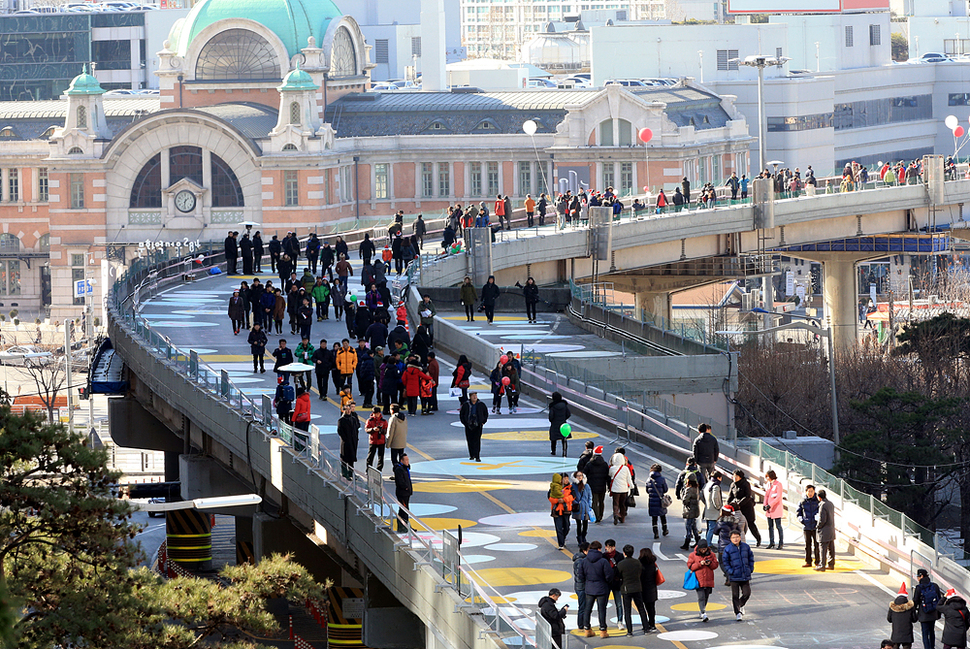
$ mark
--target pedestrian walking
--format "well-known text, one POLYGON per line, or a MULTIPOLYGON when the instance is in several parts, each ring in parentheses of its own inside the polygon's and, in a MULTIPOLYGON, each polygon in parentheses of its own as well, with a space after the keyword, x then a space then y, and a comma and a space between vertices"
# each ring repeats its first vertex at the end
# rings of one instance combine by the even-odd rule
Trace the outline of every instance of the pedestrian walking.
POLYGON ((622 554, 616 549, 616 541, 613 539, 607 539, 604 543, 603 556, 609 561, 613 571, 613 577, 610 583, 610 594, 612 595, 616 612, 617 625, 622 630, 626 628, 625 624, 622 591, 622 579, 616 569, 617 565, 623 559, 622 554))
POLYGON ((685 539, 681 549, 686 550, 690 549, 691 541, 696 545, 700 537, 697 525, 697 520, 700 515, 700 494, 697 483, 696 476, 690 475, 687 479, 686 485, 682 492, 683 509, 682 514, 685 521, 685 539))
MULTIPOLYGON (((308 337, 303 337, 294 351, 294 356, 295 360, 303 364, 310 365, 312 357, 315 352, 315 348, 310 342, 308 337)), ((307 372, 299 372, 294 374, 294 383, 299 385, 308 391, 312 386, 312 378, 311 374, 308 370, 307 372)))
POLYGON ((798 507, 796 514, 798 521, 802 524, 805 544, 805 562, 802 568, 808 568, 821 565, 819 543, 817 535, 817 517, 820 504, 816 496, 814 485, 807 485, 805 489, 805 497, 798 507))
POLYGON ((279 380, 281 378, 283 383, 289 383, 289 378, 288 373, 280 371, 280 368, 294 362, 293 352, 287 346, 286 338, 280 338, 278 344, 278 348, 272 351, 272 356, 275 358, 274 369, 279 380))
POLYGON ((495 306, 497 300, 501 293, 500 289, 496 285, 494 276, 490 275, 487 280, 481 291, 482 307, 485 313, 489 325, 493 324, 495 306))
POLYGON ((571 436, 571 430, 564 431, 563 428, 571 416, 571 412, 567 403, 560 392, 556 391, 552 393, 548 416, 550 422, 549 435, 551 446, 551 455, 556 456, 557 446, 561 439, 562 445, 562 457, 566 457, 567 453, 567 444, 568 440, 571 436))
POLYGON ((369 439, 369 448, 365 466, 371 467, 374 463, 375 457, 377 458, 377 470, 383 471, 385 449, 387 441, 387 434, 388 422, 383 418, 380 407, 375 407, 365 425, 365 431, 368 435, 369 439))
POLYGON ((259 323, 255 323, 249 334, 247 342, 250 344, 253 360, 254 374, 258 372, 265 373, 264 358, 266 345, 268 341, 266 334, 259 323))
POLYGON ((935 649, 935 628, 936 622, 940 617, 938 606, 942 599, 942 591, 936 583, 932 582, 928 571, 924 568, 919 568, 917 572, 917 584, 913 590, 913 601, 918 613, 918 617, 921 627, 921 632, 924 649, 935 649))
POLYGON ((336 369, 340 375, 340 380, 341 384, 337 390, 345 388, 348 390, 352 390, 352 379, 357 365, 358 359, 357 355, 354 349, 350 347, 349 339, 345 338, 341 341, 342 347, 335 353, 335 359, 336 369))
POLYGON ((654 540, 660 538, 658 520, 662 526, 663 537, 669 534, 666 517, 668 507, 671 503, 670 497, 666 495, 668 488, 667 482, 662 475, 662 466, 656 463, 650 467, 650 476, 646 483, 646 490, 648 497, 648 513, 651 517, 654 540))
POLYGON ((613 501, 613 524, 617 525, 625 522, 628 507, 627 500, 633 488, 633 480, 632 473, 628 465, 625 455, 618 452, 611 457, 610 466, 610 491, 613 501))
POLYGON ((817 534, 820 547, 820 564, 814 569, 822 572, 835 569, 835 540, 836 536, 834 504, 827 500, 827 494, 825 490, 818 490, 817 495, 820 504, 818 517, 817 534))
POLYGON ((436 308, 431 299, 430 295, 425 294, 422 298, 422 300, 419 306, 420 326, 425 327, 432 345, 434 336, 434 319, 437 312, 436 308))
POLYGON ((466 318, 468 322, 473 322, 474 318, 475 306, 477 302, 477 294, 470 277, 465 276, 461 285, 459 297, 465 312, 466 318))
POLYGON ((576 471, 572 476, 574 503, 572 510, 572 516, 576 523, 577 543, 580 544, 587 542, 588 523, 592 515, 592 492, 587 482, 584 474, 580 471, 576 471))
MULTIPOLYGON (((593 605, 597 606, 600 637, 605 639, 609 637, 607 626, 607 606, 611 589, 610 585, 613 579, 613 569, 609 560, 605 558, 601 551, 603 545, 598 541, 593 541, 590 545, 586 556, 579 568, 586 587, 586 601, 583 619, 590 623, 593 605)), ((595 634, 588 624, 585 636, 594 638, 595 634)))
POLYGON ((244 305, 239 290, 235 290, 229 300, 228 305, 228 314, 234 334, 237 335, 245 323, 244 305))
POLYGON ((643 568, 641 572, 641 590, 648 617, 645 629, 647 633, 656 632, 656 603, 658 599, 658 576, 661 576, 657 564, 657 560, 652 550, 648 548, 640 548, 638 559, 643 568))
POLYGON ((390 450, 390 458, 392 465, 400 461, 400 459, 405 453, 407 442, 408 423, 405 414, 401 411, 399 403, 390 405, 390 414, 387 425, 387 430, 386 443, 390 450))
POLYGON ((754 537, 757 543, 756 547, 760 547, 761 543, 761 536, 756 524, 754 496, 753 492, 743 470, 737 468, 733 475, 733 483, 729 493, 728 504, 732 505, 734 511, 739 511, 744 517, 748 528, 754 537))
POLYGON ((693 572, 697 580, 698 585, 695 589, 697 596, 700 618, 704 623, 709 621, 706 611, 709 598, 714 589, 714 571, 718 566, 717 557, 706 540, 701 539, 689 557, 687 563, 688 569, 693 572))
POLYGON ((295 429, 294 434, 294 449, 301 453, 309 443, 308 431, 311 418, 311 403, 309 393, 306 388, 301 386, 296 388, 295 394, 296 398, 292 415, 292 421, 295 429), (295 432, 299 430, 302 434, 295 432))
POLYGON ((964 598, 956 594, 955 590, 949 589, 937 608, 944 621, 944 626, 941 639, 942 639, 943 649, 963 649, 967 647, 967 640, 968 624, 970 624, 970 614, 964 598))
POLYGON ((585 444, 584 450, 583 450, 577 463, 577 471, 584 471, 587 464, 592 459, 595 446, 595 444, 592 440, 588 440, 585 444))
POLYGON ((604 515, 605 499, 610 477, 610 467, 603 457, 603 445, 594 447, 592 458, 586 465, 584 472, 590 488, 593 512, 591 519, 597 524, 602 523, 604 515))
POLYGON ((397 518, 399 522, 399 531, 407 528, 409 521, 409 516, 406 510, 409 506, 410 499, 413 493, 413 486, 410 474, 410 467, 409 458, 404 452, 396 463, 392 462, 393 468, 393 479, 395 483, 395 497, 400 504, 397 514, 397 518))
POLYGON ((483 428, 488 418, 488 409, 484 403, 479 401, 477 392, 470 392, 468 400, 463 403, 460 409, 460 420, 464 427, 469 456, 469 460, 481 462, 481 439, 483 428))
POLYGON ((578 544, 578 551, 572 556, 573 568, 573 579, 574 591, 577 597, 577 630, 583 632, 590 628, 590 623, 585 611, 586 607, 586 594, 585 596, 586 585, 585 576, 581 573, 580 568, 587 555, 590 545, 588 542, 583 541, 578 544))
POLYGON ((362 407, 367 408, 373 408, 373 397, 375 390, 374 380, 375 374, 374 360, 369 349, 366 346, 365 341, 359 340, 356 352, 358 361, 355 370, 358 382, 358 390, 363 402, 362 407))
POLYGON ((408 414, 411 416, 416 416, 418 399, 420 397, 421 381, 426 380, 430 381, 431 377, 421 370, 418 358, 413 356, 408 360, 406 368, 402 375, 401 380, 403 384, 407 401, 408 414))
POLYGON ((350 480, 353 476, 354 467, 357 457, 359 431, 361 426, 359 419, 355 414, 355 403, 351 400, 342 406, 342 414, 338 421, 337 430, 340 441, 340 449, 341 471, 343 478, 350 480))
POLYGON ((568 474, 564 473, 554 473, 546 496, 551 504, 551 514, 553 518, 558 544, 558 549, 563 551, 569 531, 574 497, 568 474))
POLYGON ((890 638, 893 644, 893 649, 911 649, 914 642, 913 628, 919 617, 918 610, 913 601, 908 600, 905 582, 903 583, 894 601, 890 604, 886 619, 891 625, 891 634, 890 638))
POLYGON ((465 354, 460 355, 455 369, 453 372, 453 378, 450 388, 459 388, 461 391, 461 395, 459 398, 461 404, 465 403, 468 398, 468 389, 470 385, 471 369, 471 364, 468 360, 465 354))
POLYGON ((562 646, 562 636, 565 632, 565 618, 567 614, 568 604, 564 605, 561 609, 557 608, 557 603, 561 595, 561 591, 556 588, 552 588, 547 595, 539 600, 538 605, 540 614, 550 625, 550 630, 553 649, 560 649, 562 646))
POLYGON ((784 486, 778 479, 775 470, 768 470, 765 475, 767 482, 765 488, 764 509, 768 522, 769 544, 766 549, 773 549, 775 545, 775 529, 777 529, 778 537, 777 549, 782 551, 784 542, 782 519, 784 515, 784 486))
POLYGON ((643 566, 639 560, 633 556, 635 547, 628 544, 623 547, 624 558, 617 563, 616 570, 621 582, 621 593, 625 615, 626 636, 633 636, 632 609, 635 604, 639 616, 643 633, 646 634, 649 623, 642 592, 643 588, 641 577, 643 570, 643 566))
POLYGON ((722 474, 716 470, 710 475, 710 479, 704 489, 703 510, 702 518, 706 523, 706 528, 705 539, 709 546, 713 541, 714 531, 721 513, 721 509, 723 505, 723 495, 721 489, 722 474))
POLYGON ((731 584, 733 609, 738 622, 742 621, 745 614, 744 606, 750 598, 751 594, 750 582, 755 564, 754 556, 749 545, 743 542, 740 530, 734 530, 731 534, 731 541, 722 554, 722 559, 725 565, 725 569, 731 584))
POLYGON ((313 364, 316 376, 320 400, 327 400, 329 374, 333 369, 335 365, 335 358, 332 351, 328 348, 326 339, 321 339, 319 346, 313 353, 310 359, 311 364, 313 364))
POLYGON ((705 480, 709 479, 715 468, 719 455, 719 444, 717 439, 713 434, 710 424, 702 423, 698 428, 698 435, 694 440, 692 446, 692 453, 697 464, 703 472, 703 477, 705 480))

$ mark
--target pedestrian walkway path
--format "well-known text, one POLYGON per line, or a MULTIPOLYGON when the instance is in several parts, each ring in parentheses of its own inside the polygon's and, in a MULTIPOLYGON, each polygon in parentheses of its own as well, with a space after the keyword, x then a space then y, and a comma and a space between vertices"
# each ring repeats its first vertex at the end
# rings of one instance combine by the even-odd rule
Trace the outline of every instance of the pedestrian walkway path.
MULTIPOLYGON (((491 415, 485 428, 481 463, 469 462, 463 431, 457 416, 458 401, 447 390, 455 359, 440 357, 442 384, 438 389, 440 411, 433 416, 409 418, 408 447, 416 489, 410 507, 426 526, 422 534, 432 539, 432 531, 463 529, 463 561, 500 592, 504 599, 534 614, 536 603, 552 586, 561 589, 571 606, 566 628, 576 629, 572 556, 577 547, 574 531, 569 534, 565 551, 559 551, 546 495, 552 472, 572 472, 585 440, 590 439, 612 453, 618 443, 611 431, 575 419, 567 458, 550 455, 546 404, 523 397, 519 413, 491 415)), ((745 622, 737 624, 730 609, 730 592, 720 581, 709 604, 710 623, 699 621, 694 594, 681 588, 684 569, 683 528, 676 501, 669 514, 670 536, 653 540, 644 496, 625 524, 614 526, 609 520, 590 525, 588 539, 652 548, 668 581, 660 588, 657 606, 660 634, 628 636, 621 641, 571 636, 569 646, 622 647, 666 646, 745 649, 755 647, 867 649, 886 633, 885 612, 898 586, 875 570, 841 555, 835 572, 818 573, 803 568, 799 530, 786 528, 787 543, 783 551, 754 548, 757 563, 745 622)), ((210 367, 227 370, 235 383, 254 395, 275 390, 274 374, 253 374, 248 345, 242 335, 233 336, 227 314, 228 297, 243 278, 218 276, 168 290, 144 305, 141 312, 153 327, 182 349, 195 349, 210 367)), ((584 333, 556 316, 542 316, 539 325, 529 325, 524 318, 501 316, 490 326, 478 321, 466 324, 462 314, 438 313, 452 322, 492 341, 508 342, 510 351, 542 347, 544 353, 619 354, 614 345, 584 333)), ((671 484, 680 468, 653 451, 633 445, 626 452, 638 471, 641 493, 649 464, 659 462, 671 484)), ((319 426, 323 446, 337 448, 335 403, 313 400, 313 422, 319 426)), ((311 340, 337 341, 347 335, 344 324, 332 320, 313 324, 311 340)), ((472 381, 490 406, 487 377, 474 372, 472 381)), ((611 636, 622 635, 610 604, 611 636)), ((299 342, 286 331, 284 337, 292 348, 299 342)), ((359 457, 365 456, 366 438, 362 433, 359 457)), ((384 475, 390 476, 390 462, 385 462, 384 475)), ((270 336, 271 349, 278 337, 270 336)))

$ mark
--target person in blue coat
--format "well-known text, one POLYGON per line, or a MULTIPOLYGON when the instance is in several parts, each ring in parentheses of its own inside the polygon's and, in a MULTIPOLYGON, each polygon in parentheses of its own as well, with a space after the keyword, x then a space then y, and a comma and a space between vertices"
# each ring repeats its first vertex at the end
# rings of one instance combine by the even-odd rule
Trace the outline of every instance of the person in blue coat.
MULTIPOLYGON (((604 557, 601 551, 602 547, 600 541, 595 541, 590 544, 586 557, 578 568, 580 577, 586 582, 586 599, 583 619, 590 620, 594 601, 598 610, 598 619, 601 638, 608 638, 606 611, 613 578, 613 570, 609 560, 604 557)), ((594 637, 595 633, 590 629, 586 629, 585 637, 594 637)))
POLYGON ((805 498, 799 505, 797 511, 797 520, 802 523, 805 542, 805 562, 802 567, 807 568, 821 565, 819 544, 817 536, 817 517, 820 504, 816 497, 814 485, 808 485, 805 490, 805 498), (814 565, 812 552, 814 548, 814 565))
POLYGON ((654 539, 659 539, 658 518, 662 525, 662 531, 664 536, 668 536, 668 529, 666 517, 667 509, 663 501, 663 495, 667 493, 668 487, 665 478, 661 475, 662 467, 658 464, 652 464, 650 476, 646 483, 646 492, 648 496, 648 512, 652 519, 652 523, 654 539))
POLYGON ((571 514, 576 522, 577 544, 580 545, 587 542, 587 536, 588 524, 593 514, 592 505, 592 492, 585 478, 584 474, 580 471, 576 471, 573 475, 573 486, 574 506, 579 508, 571 514))
POLYGON ((726 547, 723 553, 723 559, 725 570, 731 583, 733 606, 737 621, 743 621, 744 607, 751 595, 750 584, 751 577, 754 570, 755 562, 754 556, 749 545, 743 542, 740 530, 731 531, 731 544, 726 547))

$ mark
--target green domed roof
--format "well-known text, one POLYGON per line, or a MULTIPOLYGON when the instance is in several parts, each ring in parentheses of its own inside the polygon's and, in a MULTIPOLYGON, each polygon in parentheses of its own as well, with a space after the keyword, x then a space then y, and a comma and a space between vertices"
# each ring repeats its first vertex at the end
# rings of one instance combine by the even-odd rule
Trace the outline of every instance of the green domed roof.
POLYGON ((87 73, 87 66, 85 66, 83 72, 73 79, 65 93, 67 95, 75 96, 80 95, 101 95, 105 92, 95 77, 87 73))
POLYGON ((228 19, 248 19, 258 22, 277 35, 282 41, 291 57, 307 46, 307 38, 313 35, 319 48, 331 20, 341 17, 342 13, 331 0, 203 0, 196 4, 180 25, 172 30, 173 44, 178 54, 184 56, 190 43, 200 32, 216 22, 228 19))
POLYGON ((286 75, 283 80, 283 84, 277 90, 284 91, 315 90, 319 88, 314 82, 311 76, 306 72, 297 67, 286 75))

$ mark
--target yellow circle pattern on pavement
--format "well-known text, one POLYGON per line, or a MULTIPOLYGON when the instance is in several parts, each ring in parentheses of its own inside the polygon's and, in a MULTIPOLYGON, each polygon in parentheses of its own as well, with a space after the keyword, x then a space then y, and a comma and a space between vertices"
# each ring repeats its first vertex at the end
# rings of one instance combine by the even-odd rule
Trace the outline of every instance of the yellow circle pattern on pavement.
MULTIPOLYGON (((619 627, 607 628, 607 630, 609 637, 615 637, 626 636, 626 631, 618 628, 619 627)), ((610 649, 644 649, 641 647, 637 647, 609 644, 610 649)), ((586 632, 575 629, 570 632, 572 636, 581 637, 585 637, 586 632)), ((598 627, 593 629, 596 638, 600 638, 600 631, 598 627)))
MULTIPOLYGON (((699 612, 699 606, 697 602, 685 602, 683 603, 675 604, 670 607, 672 610, 681 611, 699 612)), ((709 602, 705 610, 710 611, 721 610, 726 608, 726 604, 715 603, 709 602)))
MULTIPOLYGON (((805 575, 817 572, 812 568, 802 568, 803 562, 801 559, 772 559, 770 560, 758 561, 756 565, 756 572, 759 573, 783 575, 805 575)), ((856 560, 842 560, 837 558, 836 563, 835 572, 850 572, 866 568, 864 564, 856 560)), ((818 574, 825 574, 833 571, 828 569, 823 573, 818 574)))
MULTIPOLYGON (((549 434, 548 430, 530 430, 526 431, 507 431, 488 433, 482 435, 483 439, 499 441, 538 441, 549 442, 549 434)), ((573 431, 571 439, 590 439, 598 437, 596 433, 573 431)))
POLYGON ((506 489, 514 486, 513 483, 500 481, 478 480, 438 480, 440 481, 416 482, 413 484, 414 492, 425 493, 467 493, 487 491, 501 489, 506 489))
POLYGON ((524 537, 541 538, 556 538, 556 534, 555 530, 534 529, 521 532, 517 535, 524 537))
POLYGON ((441 517, 431 517, 427 518, 423 518, 419 521, 412 521, 412 527, 417 531, 426 531, 431 530, 436 531, 457 529, 460 524, 464 528, 466 528, 477 525, 477 522, 464 519, 441 517))
POLYGON ((487 583, 493 587, 527 586, 560 583, 574 578, 572 572, 539 568, 519 567, 511 567, 509 568, 490 568, 476 571, 487 583))

